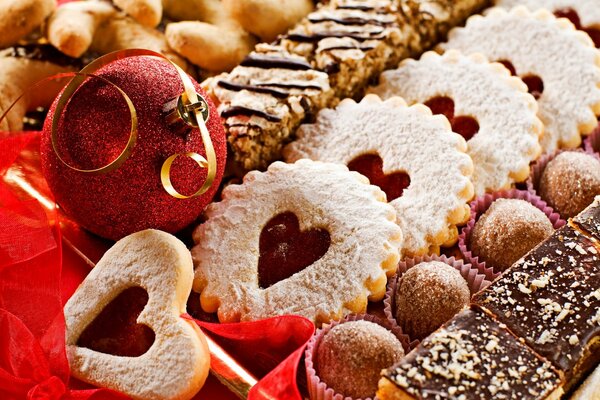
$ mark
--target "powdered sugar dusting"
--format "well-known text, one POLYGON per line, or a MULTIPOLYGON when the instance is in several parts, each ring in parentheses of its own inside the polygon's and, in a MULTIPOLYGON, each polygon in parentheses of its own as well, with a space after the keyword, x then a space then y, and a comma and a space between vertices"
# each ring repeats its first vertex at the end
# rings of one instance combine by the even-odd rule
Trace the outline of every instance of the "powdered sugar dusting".
POLYGON ((395 222, 396 213, 392 207, 384 202, 385 197, 382 191, 365 183, 366 179, 340 165, 301 160, 294 164, 273 163, 266 172, 252 172, 247 174, 242 185, 231 185, 223 191, 223 202, 212 204, 207 210, 208 220, 194 231, 194 239, 197 245, 191 250, 196 266, 194 290, 202 292, 201 299, 204 308, 207 299, 218 299, 218 313, 220 321, 254 320, 282 314, 296 314, 321 322, 350 312, 346 305, 356 299, 365 298, 380 288, 368 290, 369 284, 390 272, 399 258, 398 249, 401 245, 402 232, 395 222), (257 268, 259 253, 259 237, 263 227, 273 216, 289 211, 297 215, 301 230, 316 228, 326 229, 330 233, 331 243, 329 249, 321 258, 303 270, 265 289, 259 288, 257 268))
POLYGON ((521 5, 526 7, 533 11, 543 8, 553 11, 569 9, 576 10, 581 22, 584 27, 600 24, 600 7, 598 7, 598 3, 594 1, 570 0, 496 0, 495 2, 497 6, 510 9, 516 6, 521 5))
POLYGON ((384 97, 401 96, 411 103, 423 103, 435 97, 444 96, 451 97, 455 102, 455 114, 472 116, 479 122, 479 132, 468 141, 468 153, 473 160, 474 168, 472 179, 476 195, 509 187, 512 183, 528 178, 521 171, 528 171, 528 164, 535 159, 541 151, 538 138, 542 131, 541 121, 536 116, 537 106, 533 97, 526 92, 526 87, 518 79, 511 77, 498 65, 488 63, 481 55, 468 57, 454 51, 448 51, 442 57, 432 52, 427 53, 419 60, 405 60, 398 69, 384 72, 381 76, 379 85, 370 91, 384 97))
POLYGON ((119 391, 137 399, 191 398, 201 387, 208 373, 210 358, 204 337, 195 324, 181 319, 180 314, 185 312, 187 297, 191 290, 193 274, 191 256, 183 243, 167 233, 155 230, 145 230, 126 237, 115 244, 92 270, 65 306, 66 342, 71 373, 80 380, 119 391), (155 333, 155 341, 146 353, 138 357, 123 357, 106 354, 77 346, 77 340, 82 332, 106 306, 122 291, 132 286, 140 286, 148 292, 148 302, 136 322, 149 326, 155 333))
POLYGON ((316 124, 302 125, 298 132, 298 140, 283 150, 286 161, 293 161, 303 158, 347 164, 359 155, 377 153, 382 158, 384 174, 402 170, 409 174, 411 183, 402 196, 390 202, 398 213, 398 222, 405 237, 403 254, 424 254, 433 246, 439 246, 447 240, 454 225, 464 221, 451 220, 451 214, 460 214, 472 194, 472 186, 469 179, 472 169, 472 162, 465 152, 466 145, 462 137, 451 132, 448 121, 443 116, 432 116, 430 111, 424 106, 407 107, 404 101, 397 97, 384 101, 371 94, 358 103, 349 99, 342 101, 336 109, 325 109, 318 113, 316 124))
POLYGON ((577 147, 581 142, 580 135, 589 133, 596 127, 597 122, 593 109, 600 111, 600 69, 597 64, 600 57, 591 40, 587 35, 574 29, 573 25, 562 19, 557 19, 546 10, 539 10, 533 13, 522 7, 517 7, 508 12, 496 7, 489 11, 485 17, 477 16, 470 18, 464 28, 457 28, 450 32, 448 42, 441 45, 442 49, 458 49, 466 53, 481 52, 492 60, 507 60, 511 62, 520 76, 537 75, 543 80, 544 90, 538 101, 540 118, 545 125, 546 130, 541 142, 544 153, 549 153, 560 147, 577 147))

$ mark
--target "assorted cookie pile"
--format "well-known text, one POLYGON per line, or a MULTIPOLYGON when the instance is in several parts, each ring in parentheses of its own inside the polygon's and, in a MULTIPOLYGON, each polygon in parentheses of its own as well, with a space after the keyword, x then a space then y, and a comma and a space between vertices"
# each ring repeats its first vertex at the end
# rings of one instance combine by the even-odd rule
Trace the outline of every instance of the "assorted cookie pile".
MULTIPOLYGON (((314 8, 313 0, 288 0, 283 4, 277 0, 116 0, 59 1, 58 6, 55 0, 5 0, 0 6, 0 69, 4 72, 0 78, 0 114, 6 110, 14 99, 42 79, 63 72, 75 72, 94 58, 115 51, 134 48, 148 49, 163 54, 193 76, 207 76, 230 70, 241 62, 259 41, 271 41, 293 26, 314 8)), ((3 121, 0 130, 21 130, 23 117, 30 107, 50 105, 52 98, 34 102, 23 102, 8 121, 3 121)), ((49 93, 54 97, 58 90, 49 93)))
MULTIPOLYGON (((234 69, 203 81, 217 105, 231 147, 231 173, 245 174, 242 183, 228 185, 193 232, 193 293, 205 313, 216 313, 220 322, 238 322, 288 314, 304 315, 320 328, 306 349, 307 391, 312 399, 374 398, 385 399, 557 399, 575 393, 574 400, 598 391, 600 347, 600 134, 600 51, 594 46, 596 6, 593 1, 523 1, 527 7, 510 7, 519 1, 497 1, 499 7, 483 11, 490 3, 483 0, 330 0, 279 37, 256 21, 246 29, 272 42, 258 44, 234 69), (385 308, 376 318, 371 306, 382 300, 385 308), (589 374, 591 383, 578 388, 589 374)), ((125 289, 140 285, 150 297, 137 321, 154 329, 154 344, 141 357, 159 356, 165 330, 190 329, 163 309, 164 322, 149 315, 154 299, 165 297, 161 306, 185 312, 179 290, 191 290, 191 266, 174 243, 152 231, 122 239, 115 247, 128 245, 132 253, 162 260, 165 255, 145 254, 149 247, 163 248, 181 272, 176 276, 144 268, 128 274, 144 263, 133 255, 109 260, 92 272, 66 307, 69 352, 73 373, 82 380, 120 390, 137 398, 170 398, 162 382, 143 370, 120 365, 118 357, 89 349, 99 340, 81 340, 83 330, 102 308, 80 310, 93 281, 109 288, 92 294, 103 306, 125 289), (153 384, 128 386, 137 373, 153 384), (97 374, 105 368, 120 371, 119 376, 97 374)), ((89 38, 76 45, 83 48, 99 40, 115 43, 109 36, 95 37, 104 23, 119 24, 120 19, 103 15, 108 3, 84 2, 60 7, 48 25, 83 7, 98 7, 98 13, 87 13, 89 38)), ((204 380, 205 368, 179 366, 173 389, 184 399, 204 380)), ((187 21, 167 26, 166 39, 177 56, 201 65, 190 52, 200 47, 203 39, 169 40, 187 21)), ((191 341, 186 358, 204 356, 203 341, 188 331, 165 335, 164 341, 191 341)), ((119 17, 144 29, 145 19, 129 11, 134 18, 119 17)), ((224 35, 221 47, 235 50, 224 35)), ((292 21, 293 7, 280 18, 292 21)), ((176 5, 163 1, 166 13, 176 5)), ((34 71, 40 61, 27 60, 34 71)))

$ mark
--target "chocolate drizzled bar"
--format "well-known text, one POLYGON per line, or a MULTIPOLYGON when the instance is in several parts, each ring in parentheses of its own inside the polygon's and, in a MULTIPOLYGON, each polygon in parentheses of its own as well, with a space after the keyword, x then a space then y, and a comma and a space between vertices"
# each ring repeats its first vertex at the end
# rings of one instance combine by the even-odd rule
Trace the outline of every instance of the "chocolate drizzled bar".
MULTIPOLYGON (((567 392, 574 388, 600 361, 600 195, 589 207, 516 263, 491 285, 473 297, 473 311, 468 322, 463 312, 427 339, 398 365, 384 372, 380 385, 379 399, 462 398, 452 394, 457 383, 456 377, 449 374, 451 365, 448 360, 458 357, 455 353, 471 346, 477 357, 481 358, 484 335, 490 322, 476 315, 483 314, 503 331, 503 347, 515 341, 523 344, 523 351, 551 363, 561 377, 561 383, 557 388, 555 377, 549 379, 554 389, 543 390, 528 376, 528 395, 521 390, 523 376, 518 377, 520 381, 508 380, 506 384, 511 392, 503 394, 484 395, 485 387, 491 384, 496 391, 498 385, 490 381, 490 373, 482 374, 466 357, 460 365, 472 376, 472 386, 460 383, 459 388, 464 387, 463 398, 522 398, 547 399, 558 394, 558 387, 567 392), (445 356, 424 358, 434 341, 452 334, 459 328, 465 331, 448 349, 449 354, 445 356), (518 391, 523 394, 515 397, 507 396, 518 391)), ((522 356, 517 350, 507 353, 508 365, 518 365, 522 356)), ((495 339, 493 344, 486 344, 486 351, 495 352, 495 339)), ((540 372, 531 366, 524 369, 523 373, 540 372)), ((497 360, 490 357, 487 368, 493 368, 497 360)), ((508 369, 509 375, 516 379, 518 375, 508 369)))
POLYGON ((234 158, 244 170, 265 168, 271 162, 280 158, 282 147, 293 138, 295 131, 300 124, 311 119, 320 109, 334 106, 344 97, 360 97, 368 84, 378 77, 382 70, 396 66, 401 59, 418 55, 443 38, 450 28, 461 23, 469 16, 490 3, 486 0, 335 0, 321 6, 295 27, 272 44, 259 44, 243 63, 230 73, 211 78, 204 85, 215 99, 224 122, 234 158))
POLYGON ((536 354, 487 314, 475 307, 464 310, 441 328, 423 341, 418 348, 411 352, 394 367, 384 371, 385 377, 380 383, 380 389, 377 394, 380 399, 497 399, 525 400, 530 399, 559 399, 562 394, 560 374, 552 367, 551 363, 536 354))

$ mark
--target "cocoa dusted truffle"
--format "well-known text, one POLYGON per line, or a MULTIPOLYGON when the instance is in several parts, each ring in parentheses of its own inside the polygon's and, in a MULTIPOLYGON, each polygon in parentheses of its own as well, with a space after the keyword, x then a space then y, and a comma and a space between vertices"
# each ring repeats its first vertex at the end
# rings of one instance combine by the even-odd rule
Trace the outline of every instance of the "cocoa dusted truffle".
POLYGON ((486 266, 491 266, 498 271, 503 271, 508 268, 538 244, 550 236, 554 231, 553 225, 545 214, 539 209, 527 201, 516 199, 508 199, 500 198, 493 202, 486 212, 476 222, 471 235, 470 244, 472 252, 486 262, 486 266))
POLYGON ((539 182, 539 195, 564 218, 574 217, 591 203, 596 195, 600 195, 600 161, 590 154, 572 151, 560 153, 548 163, 543 172, 539 182))
POLYGON ((364 320, 346 322, 335 326, 328 332, 324 336, 316 351, 315 369, 320 379, 336 392, 354 398, 374 397, 382 370, 396 364, 405 354, 400 340, 391 332, 379 324, 364 320))
POLYGON ((403 274, 397 284, 395 296, 395 316, 398 323, 405 333, 412 339, 417 339, 421 340, 437 329, 456 314, 465 306, 469 304, 470 298, 470 292, 467 281, 463 278, 458 270, 440 261, 430 261, 421 263, 411 268, 403 274))

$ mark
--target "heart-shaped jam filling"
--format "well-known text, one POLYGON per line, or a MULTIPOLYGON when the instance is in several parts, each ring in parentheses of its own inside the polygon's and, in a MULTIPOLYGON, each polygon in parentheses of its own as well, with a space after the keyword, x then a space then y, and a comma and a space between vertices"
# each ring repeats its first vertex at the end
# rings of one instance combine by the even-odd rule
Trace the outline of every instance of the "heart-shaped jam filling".
POLYGON ((131 287, 122 292, 106 306, 81 334, 77 342, 77 346, 88 348, 102 353, 128 357, 137 357, 143 355, 150 348, 154 341, 156 335, 148 326, 137 323, 137 318, 148 302, 148 294, 146 290, 140 287, 131 287))
POLYGON ((404 191, 410 184, 410 178, 408 174, 404 172, 396 172, 389 174, 383 173, 383 161, 379 155, 375 154, 366 154, 354 158, 348 165, 349 169, 360 173, 368 178, 370 183, 377 186, 386 193, 388 202, 401 197, 404 191))
POLYGON ((595 28, 583 27, 581 24, 580 18, 577 12, 570 8, 565 8, 554 12, 554 15, 559 18, 567 18, 575 25, 576 29, 581 30, 587 33, 591 38, 594 43, 595 47, 600 48, 600 29, 595 28))
POLYGON ((468 116, 454 116, 455 105, 452 98, 439 96, 428 100, 424 104, 430 108, 433 114, 442 114, 449 120, 453 131, 461 135, 466 140, 470 140, 479 130, 479 124, 475 118, 468 116))
MULTIPOLYGON (((536 100, 540 98, 544 90, 544 86, 543 81, 539 76, 532 74, 521 77, 522 81, 527 85, 528 91, 536 100)), ((518 76, 517 72, 514 66, 510 61, 506 60, 497 61, 504 65, 510 72, 514 76, 518 76)))
POLYGON ((324 229, 312 229, 305 231, 300 230, 298 218, 293 212, 285 212, 274 217, 263 227, 259 241, 259 256, 258 267, 259 287, 267 288, 276 283, 287 278, 311 265, 322 257, 328 250, 331 242, 329 232, 324 229))

